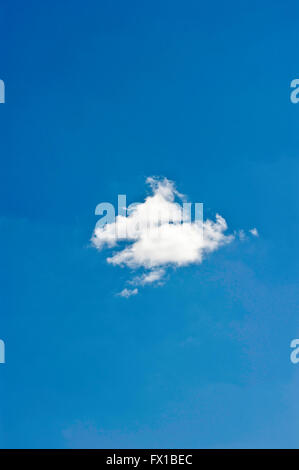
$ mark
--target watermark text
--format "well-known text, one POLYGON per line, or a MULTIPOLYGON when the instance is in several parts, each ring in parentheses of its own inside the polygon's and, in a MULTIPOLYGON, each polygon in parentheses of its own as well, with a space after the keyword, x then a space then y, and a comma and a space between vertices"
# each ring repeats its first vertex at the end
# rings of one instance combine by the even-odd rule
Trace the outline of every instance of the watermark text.
POLYGON ((290 354, 290 359, 293 364, 295 364, 299 363, 299 339, 293 339, 291 342, 290 346, 292 349, 291 356, 290 354))
POLYGON ((6 103, 5 102, 5 86, 4 81, 0 79, 0 104, 6 103))
POLYGON ((291 85, 290 85, 292 89, 290 96, 290 99, 293 104, 295 104, 299 103, 299 79, 294 79, 293 81, 292 79, 291 85))

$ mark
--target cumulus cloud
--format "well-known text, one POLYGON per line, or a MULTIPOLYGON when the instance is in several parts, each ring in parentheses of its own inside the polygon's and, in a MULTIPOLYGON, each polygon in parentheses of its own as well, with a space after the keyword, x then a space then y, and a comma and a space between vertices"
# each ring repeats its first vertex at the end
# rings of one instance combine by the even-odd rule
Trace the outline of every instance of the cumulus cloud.
MULTIPOLYGON (((134 205, 127 210, 127 216, 117 215, 113 221, 102 224, 97 223, 91 240, 93 245, 98 249, 119 247, 118 251, 114 252, 107 258, 107 262, 115 266, 125 266, 134 270, 139 269, 143 270, 142 274, 133 278, 129 283, 143 286, 148 284, 161 283, 168 267, 181 267, 196 263, 200 264, 206 255, 233 241, 235 235, 227 234, 227 223, 221 215, 217 214, 215 220, 198 218, 192 221, 190 217, 190 206, 186 202, 186 197, 178 192, 173 182, 166 178, 160 179, 151 177, 146 180, 152 192, 143 202, 134 205)), ((137 288, 132 291, 125 289, 119 294, 125 297, 138 294, 137 288)))

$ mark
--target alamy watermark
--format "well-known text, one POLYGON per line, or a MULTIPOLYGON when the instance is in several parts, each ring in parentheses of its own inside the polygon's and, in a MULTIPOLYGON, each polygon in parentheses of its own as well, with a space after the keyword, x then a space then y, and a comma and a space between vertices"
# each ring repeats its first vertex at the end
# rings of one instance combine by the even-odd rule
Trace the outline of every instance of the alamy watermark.
POLYGON ((0 364, 3 363, 5 363, 5 345, 4 341, 0 339, 0 364))
POLYGON ((0 79, 0 104, 6 103, 5 102, 5 86, 4 81, 0 79))
POLYGON ((155 204, 149 205, 148 206, 144 203, 132 203, 127 208, 127 200, 126 195, 122 194, 118 196, 117 213, 113 204, 108 202, 103 202, 97 205, 95 209, 95 214, 102 217, 97 221, 95 229, 102 230, 106 230, 109 228, 110 235, 112 239, 120 239, 135 238, 137 234, 148 232, 158 234, 167 225, 172 225, 195 224, 200 234, 203 236, 203 203, 198 203, 184 202, 181 204, 172 201, 160 206, 155 204))
POLYGON ((295 104, 299 103, 299 79, 294 79, 293 81, 292 79, 291 85, 290 85, 292 89, 290 96, 290 99, 293 104, 295 104))
POLYGON ((291 342, 290 346, 292 349, 291 356, 290 354, 290 359, 293 364, 295 364, 299 363, 299 339, 293 339, 291 342))

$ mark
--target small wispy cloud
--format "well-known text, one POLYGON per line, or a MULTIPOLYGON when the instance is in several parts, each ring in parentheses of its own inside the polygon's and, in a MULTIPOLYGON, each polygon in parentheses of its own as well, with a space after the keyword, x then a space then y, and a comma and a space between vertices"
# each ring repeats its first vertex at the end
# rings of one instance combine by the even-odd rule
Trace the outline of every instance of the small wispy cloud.
POLYGON ((124 288, 121 292, 116 295, 126 298, 128 298, 130 297, 138 294, 138 290, 137 288, 131 289, 124 288))
POLYGON ((253 236, 258 237, 259 235, 257 228, 253 228, 250 230, 249 231, 253 236))
POLYGON ((143 286, 147 284, 151 284, 159 281, 161 284, 163 278, 165 274, 165 269, 153 269, 153 270, 143 274, 142 276, 136 276, 132 281, 128 281, 132 284, 139 285, 143 286))
POLYGON ((244 232, 246 231, 242 229, 235 232, 235 235, 242 241, 248 240, 248 234, 249 234, 255 237, 259 237, 259 234, 256 228, 251 228, 253 229, 248 230, 248 232, 244 232))

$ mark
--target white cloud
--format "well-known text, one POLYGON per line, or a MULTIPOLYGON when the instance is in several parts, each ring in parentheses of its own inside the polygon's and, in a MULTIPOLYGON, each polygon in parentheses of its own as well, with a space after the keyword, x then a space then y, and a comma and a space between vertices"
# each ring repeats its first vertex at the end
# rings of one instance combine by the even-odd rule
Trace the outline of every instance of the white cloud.
MULTIPOLYGON (((103 226, 96 226, 92 238, 92 244, 101 251, 105 246, 116 247, 120 241, 128 243, 124 246, 107 258, 107 262, 113 265, 126 266, 132 269, 140 268, 146 271, 142 275, 134 278, 131 284, 144 285, 161 281, 167 267, 181 267, 196 263, 200 264, 207 254, 217 250, 222 246, 232 242, 234 235, 226 235, 227 224, 224 218, 216 213, 216 220, 194 221, 187 219, 186 214, 178 203, 185 201, 185 197, 176 190, 174 183, 165 178, 164 179, 148 178, 147 182, 151 188, 152 194, 146 198, 144 202, 135 205, 126 217, 118 215, 113 223, 107 223, 103 226)), ((137 292, 124 289, 120 295, 126 297, 137 294, 137 292)))
POLYGON ((254 236, 258 237, 259 235, 258 230, 255 228, 252 229, 248 231, 254 236))
POLYGON ((131 296, 137 295, 138 291, 138 289, 136 288, 131 290, 126 288, 125 288, 118 294, 116 294, 122 297, 129 298, 131 296))
POLYGON ((147 273, 145 273, 141 276, 137 276, 131 281, 130 282, 131 284, 142 285, 142 286, 156 282, 161 282, 161 279, 164 277, 165 273, 165 269, 157 269, 150 271, 147 273))

